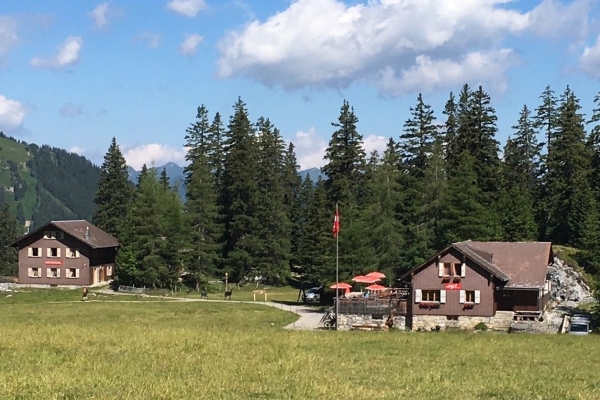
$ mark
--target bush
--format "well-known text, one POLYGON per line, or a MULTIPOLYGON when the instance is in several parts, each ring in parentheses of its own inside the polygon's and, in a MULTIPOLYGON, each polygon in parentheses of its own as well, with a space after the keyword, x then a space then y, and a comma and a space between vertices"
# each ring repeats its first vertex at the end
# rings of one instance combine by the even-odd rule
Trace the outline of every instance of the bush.
POLYGON ((477 331, 487 331, 488 328, 486 324, 482 322, 480 322, 473 328, 477 331))

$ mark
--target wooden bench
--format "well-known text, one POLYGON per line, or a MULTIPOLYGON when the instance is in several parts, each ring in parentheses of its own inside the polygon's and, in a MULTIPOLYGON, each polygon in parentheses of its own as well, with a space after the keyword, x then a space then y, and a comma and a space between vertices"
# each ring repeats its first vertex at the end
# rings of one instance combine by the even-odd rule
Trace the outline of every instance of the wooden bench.
POLYGON ((386 325, 382 324, 353 324, 352 327, 353 330, 361 330, 376 331, 380 331, 387 330, 388 329, 386 325))

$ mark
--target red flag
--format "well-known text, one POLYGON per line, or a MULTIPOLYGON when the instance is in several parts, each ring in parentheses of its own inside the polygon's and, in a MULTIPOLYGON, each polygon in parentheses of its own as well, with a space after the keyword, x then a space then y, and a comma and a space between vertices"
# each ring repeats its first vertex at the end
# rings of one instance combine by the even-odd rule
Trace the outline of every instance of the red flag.
POLYGON ((338 208, 336 203, 336 209, 333 226, 333 231, 332 231, 334 239, 335 237, 336 239, 339 233, 340 227, 339 223, 340 223, 339 213, 338 208))

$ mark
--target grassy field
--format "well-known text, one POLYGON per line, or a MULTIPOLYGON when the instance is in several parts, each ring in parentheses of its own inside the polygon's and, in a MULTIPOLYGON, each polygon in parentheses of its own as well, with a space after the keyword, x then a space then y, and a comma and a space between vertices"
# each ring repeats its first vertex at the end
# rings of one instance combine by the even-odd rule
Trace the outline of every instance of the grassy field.
MULTIPOLYGON (((290 303, 297 303, 299 290, 290 286, 284 287, 267 287, 267 301, 272 301, 290 303)), ((253 291, 258 290, 263 290, 265 286, 248 285, 238 288, 235 284, 230 286, 233 291, 231 301, 254 301, 253 291)), ((208 285, 208 299, 221 300, 224 298, 224 285, 208 285)), ((199 292, 191 291, 186 292, 177 292, 173 294, 176 297, 200 298, 199 292)), ((165 290, 149 291, 149 295, 162 295, 166 293, 172 294, 165 290)), ((264 294, 256 294, 256 301, 265 301, 264 294)))
POLYGON ((0 303, 0 398, 9 399, 382 399, 600 399, 600 373, 597 368, 600 352, 600 337, 450 333, 288 331, 280 328, 295 320, 295 315, 264 306, 237 303, 183 302, 164 301, 143 303, 69 302, 60 304, 0 303))

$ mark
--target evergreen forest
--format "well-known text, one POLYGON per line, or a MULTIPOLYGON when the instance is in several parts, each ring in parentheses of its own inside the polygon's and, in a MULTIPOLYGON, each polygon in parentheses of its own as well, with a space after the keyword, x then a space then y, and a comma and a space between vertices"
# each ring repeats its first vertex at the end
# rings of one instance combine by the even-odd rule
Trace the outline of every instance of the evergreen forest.
POLYGON ((101 167, 93 223, 115 235, 122 242, 117 268, 119 283, 172 288, 178 285, 180 275, 196 289, 213 277, 222 279, 226 272, 233 283, 260 278, 267 284, 285 284, 292 275, 307 284, 331 283, 335 278, 336 239, 331 234, 336 203, 340 211, 339 258, 340 280, 346 280, 357 274, 378 270, 384 272, 392 285, 394 278, 416 266, 452 242, 467 240, 511 241, 543 241, 578 248, 577 259, 590 276, 600 276, 600 211, 600 95, 592 100, 596 106, 591 116, 582 115, 579 98, 568 86, 561 94, 547 87, 539 97, 538 105, 524 105, 519 115, 515 115, 513 129, 502 149, 497 137, 497 115, 484 88, 465 85, 456 94, 451 92, 443 110, 434 110, 420 94, 396 137, 390 138, 383 153, 365 154, 358 115, 348 101, 344 101, 337 116, 332 116, 331 135, 322 170, 324 178, 300 177, 293 143, 287 143, 267 116, 252 120, 246 104, 238 98, 229 117, 213 114, 202 104, 182 138, 188 150, 185 172, 186 203, 181 203, 165 171, 145 165, 134 188, 127 180, 128 168, 116 140, 112 142, 101 167))

